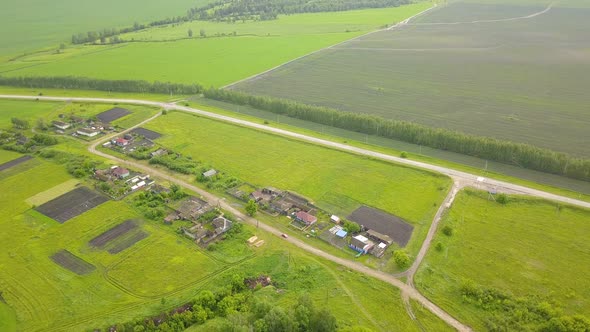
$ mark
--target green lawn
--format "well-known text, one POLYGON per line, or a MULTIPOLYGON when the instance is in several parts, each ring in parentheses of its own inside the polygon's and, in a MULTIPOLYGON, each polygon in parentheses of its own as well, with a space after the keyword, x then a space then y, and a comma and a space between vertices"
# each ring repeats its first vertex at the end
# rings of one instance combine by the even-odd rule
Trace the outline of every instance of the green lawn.
POLYGON ((432 247, 416 277, 416 285, 428 297, 465 323, 481 331, 493 314, 465 301, 461 295, 461 286, 468 278, 481 287, 502 291, 515 298, 536 297, 538 302, 547 301, 555 309, 563 310, 567 315, 582 314, 587 316, 590 311, 590 282, 586 276, 590 273, 590 246, 587 239, 590 229, 590 211, 564 206, 551 202, 528 198, 512 197, 505 206, 489 200, 484 193, 467 190, 459 194, 451 210, 444 218, 440 227, 450 226, 455 231, 451 237, 439 233, 433 241, 435 245, 440 242, 443 248, 440 252, 432 247))
POLYGON ((202 118, 179 112, 173 112, 149 123, 146 127, 165 135, 157 141, 164 146, 192 157, 240 179, 258 186, 271 186, 297 192, 313 200, 316 204, 332 213, 345 216, 363 204, 369 205, 397 215, 407 220, 415 227, 412 239, 408 247, 411 253, 417 252, 439 204, 445 196, 450 183, 448 178, 427 172, 399 166, 284 138, 274 135, 202 118))
POLYGON ((159 27, 122 37, 129 42, 133 38, 136 42, 112 46, 102 46, 103 50, 94 46, 88 46, 92 51, 76 47, 62 54, 42 53, 18 59, 23 68, 11 63, 5 70, 0 69, 3 75, 16 76, 58 76, 69 75, 111 79, 141 79, 151 81, 169 81, 183 83, 199 83, 208 86, 222 86, 248 77, 319 49, 344 41, 382 26, 400 21, 429 7, 429 2, 395 8, 364 10, 345 12, 292 15, 268 22, 228 23, 192 22, 180 26, 159 27), (196 38, 164 42, 137 42, 139 40, 161 40, 184 38, 189 28, 194 30, 196 38), (237 37, 215 37, 215 33, 232 33, 236 31, 237 37), (201 28, 210 33, 211 38, 197 38, 201 28))
POLYGON ((169 16, 183 15, 189 7, 208 2, 201 0, 173 0, 164 2, 153 0, 146 1, 134 0, 119 1, 111 0, 96 2, 69 0, 62 0, 56 3, 39 0, 31 0, 24 2, 16 0, 3 1, 3 9, 0 13, 0 56, 16 54, 48 46, 58 45, 62 42, 68 43, 71 39, 72 34, 85 33, 90 30, 101 30, 105 28, 126 27, 131 26, 136 22, 144 23, 169 16))
POLYGON ((22 154, 16 152, 5 150, 0 150, 0 164, 6 163, 7 162, 18 158, 22 156, 22 154))

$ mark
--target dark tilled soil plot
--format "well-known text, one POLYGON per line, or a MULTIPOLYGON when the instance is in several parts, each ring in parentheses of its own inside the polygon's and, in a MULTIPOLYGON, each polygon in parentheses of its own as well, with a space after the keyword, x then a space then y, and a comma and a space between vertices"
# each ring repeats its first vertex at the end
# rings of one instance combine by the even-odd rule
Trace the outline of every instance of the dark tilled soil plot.
POLYGON ((101 113, 96 116, 101 122, 111 122, 118 119, 123 117, 131 113, 129 110, 122 108, 116 107, 101 113))
POLYGON ((132 133, 137 134, 135 135, 140 135, 148 139, 153 140, 158 138, 162 136, 160 133, 150 130, 140 127, 133 130, 132 129, 132 133))
POLYGON ((36 208, 37 211, 61 223, 65 222, 72 218, 77 216, 109 200, 108 198, 86 187, 79 187, 40 206, 36 208))
POLYGON ((96 237, 92 239, 89 243, 92 247, 102 248, 110 242, 125 234, 133 229, 137 228, 137 224, 132 220, 128 220, 116 226, 115 226, 96 237))
POLYGON ((351 215, 347 216, 349 220, 353 221, 366 228, 371 229, 382 234, 390 236, 396 243, 402 247, 405 247, 411 237, 413 230, 413 226, 409 224, 402 219, 398 217, 370 207, 363 206, 355 210, 351 215))
POLYGON ((88 274, 95 270, 95 266, 89 263, 78 257, 66 250, 61 250, 55 254, 51 256, 51 259, 57 264, 79 275, 83 275, 88 274))
POLYGON ((136 243, 150 235, 148 233, 143 231, 139 231, 122 241, 116 244, 107 251, 111 254, 116 254, 132 246, 136 243))
POLYGON ((28 155, 27 155, 21 157, 7 162, 2 164, 0 164, 0 171, 2 171, 10 168, 27 161, 34 158, 33 157, 28 155))

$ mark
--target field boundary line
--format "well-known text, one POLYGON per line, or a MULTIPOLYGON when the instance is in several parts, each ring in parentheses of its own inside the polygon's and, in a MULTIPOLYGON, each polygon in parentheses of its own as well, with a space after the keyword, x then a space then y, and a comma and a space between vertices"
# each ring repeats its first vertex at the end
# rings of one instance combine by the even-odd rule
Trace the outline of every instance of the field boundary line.
POLYGON ((313 55, 320 52, 326 51, 347 43, 375 33, 385 31, 389 31, 407 24, 410 20, 431 10, 432 9, 437 7, 437 4, 433 4, 431 7, 391 26, 391 27, 370 31, 361 35, 343 41, 320 49, 306 54, 293 59, 278 65, 274 67, 264 71, 221 87, 221 89, 227 89, 244 82, 255 79, 278 69, 289 64, 302 59, 313 55))
POLYGON ((508 18, 499 19, 491 20, 476 20, 472 21, 452 22, 436 22, 428 23, 430 22, 420 23, 414 23, 408 25, 415 26, 425 26, 448 25, 472 24, 483 23, 493 23, 513 21, 520 20, 530 19, 544 14, 551 10, 553 6, 553 3, 550 3, 544 10, 531 14, 524 16, 508 18))

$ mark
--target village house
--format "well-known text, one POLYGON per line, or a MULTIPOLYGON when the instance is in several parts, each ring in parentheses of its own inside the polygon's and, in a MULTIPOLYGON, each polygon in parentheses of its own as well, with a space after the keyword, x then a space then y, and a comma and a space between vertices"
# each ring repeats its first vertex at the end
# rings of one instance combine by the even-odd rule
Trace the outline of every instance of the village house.
POLYGON ((123 179, 129 176, 130 174, 129 170, 118 166, 113 166, 111 169, 111 173, 115 176, 120 179, 123 179))
POLYGON ((55 127, 59 129, 64 130, 70 128, 71 125, 68 123, 67 123, 60 121, 53 121, 52 124, 55 127))
POLYGON ((99 134, 99 131, 89 128, 81 128, 76 131, 77 134, 89 137, 93 137, 99 134))
POLYGON ((118 145, 116 146, 122 147, 126 146, 130 144, 129 140, 122 138, 117 138, 113 140, 113 144, 118 145))
POLYGON ((330 220, 336 224, 340 224, 340 220, 341 221, 339 217, 335 215, 331 215, 330 220))
POLYGON ((352 238, 349 247, 354 250, 358 252, 363 254, 367 254, 374 246, 374 243, 371 241, 366 237, 362 235, 357 235, 352 238))
POLYGON ((202 215, 211 210, 212 208, 207 202, 193 196, 191 196, 184 200, 176 210, 177 213, 180 219, 187 220, 194 220, 198 219, 202 215))
POLYGON ((295 214, 295 219, 301 222, 305 223, 306 226, 309 226, 313 224, 317 221, 317 217, 314 216, 304 211, 300 211, 295 214))

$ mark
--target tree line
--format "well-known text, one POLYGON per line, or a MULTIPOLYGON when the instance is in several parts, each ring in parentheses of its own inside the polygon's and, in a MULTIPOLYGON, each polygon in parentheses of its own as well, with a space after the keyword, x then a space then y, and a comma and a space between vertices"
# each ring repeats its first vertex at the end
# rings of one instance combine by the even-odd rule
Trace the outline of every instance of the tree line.
POLYGON ((232 22, 242 20, 272 20, 277 19, 278 15, 304 13, 345 11, 359 9, 394 7, 411 3, 411 0, 239 0, 219 0, 207 5, 188 9, 184 16, 177 16, 153 21, 147 24, 134 23, 134 25, 122 28, 107 28, 100 30, 73 34, 71 38, 72 44, 94 43, 98 41, 103 44, 110 43, 114 44, 124 42, 118 35, 141 30, 148 28, 197 20, 208 20, 232 22))
POLYGON ((4 77, 0 76, 0 85, 7 86, 34 88, 76 89, 125 92, 142 93, 173 94, 185 95, 194 94, 198 94, 203 91, 203 87, 198 84, 190 84, 192 85, 166 82, 149 82, 141 80, 106 80, 90 78, 67 76, 43 77, 4 77))
MULTIPOLYGON (((325 308, 316 308, 308 295, 301 296, 295 304, 288 308, 284 308, 270 303, 253 295, 256 289, 252 290, 246 286, 246 280, 238 275, 233 275, 227 286, 214 292, 207 290, 202 291, 190 302, 170 312, 166 312, 158 316, 145 319, 140 319, 114 325, 98 331, 115 331, 123 332, 142 331, 149 332, 154 331, 169 332, 182 331, 193 325, 201 325, 212 319, 217 318, 219 322, 214 330, 222 331, 251 332, 333 332, 337 330, 337 321, 333 314, 325 308)), ((166 301, 162 299, 162 305, 166 301)))
POLYGON ((485 159, 543 172, 560 175, 579 180, 590 181, 590 159, 574 157, 567 154, 546 149, 526 144, 467 134, 449 129, 433 128, 410 122, 386 119, 377 116, 340 111, 324 107, 308 105, 293 101, 262 96, 255 96, 231 90, 223 90, 211 88, 204 91, 205 97, 212 99, 240 105, 245 105, 275 113, 334 127, 386 138, 398 140, 485 159))
POLYGON ((227 21, 233 22, 239 20, 272 20, 277 18, 281 14, 285 15, 303 13, 327 12, 344 11, 369 8, 376 8, 395 7, 410 3, 410 0, 243 0, 239 1, 233 0, 220 0, 204 6, 189 9, 187 13, 187 18, 191 20, 195 19, 204 20, 227 21))

